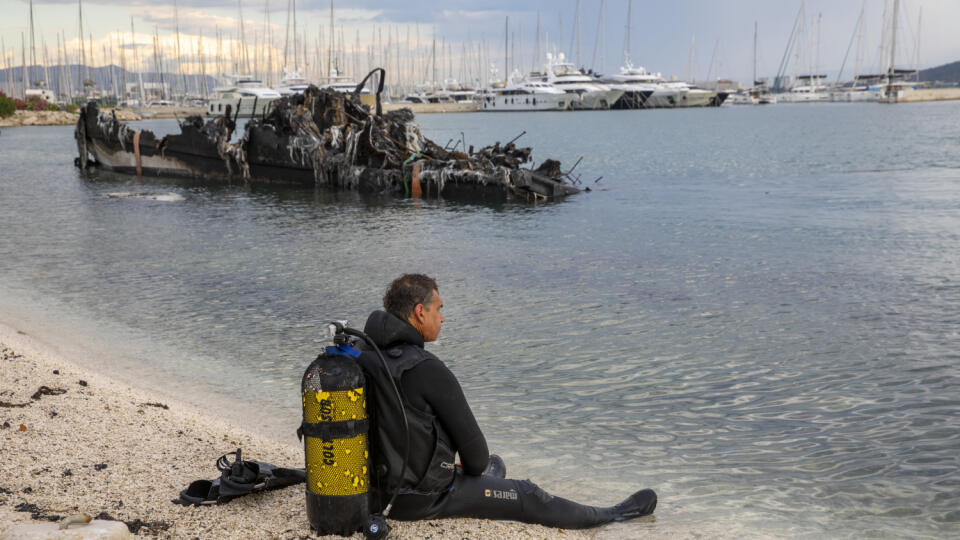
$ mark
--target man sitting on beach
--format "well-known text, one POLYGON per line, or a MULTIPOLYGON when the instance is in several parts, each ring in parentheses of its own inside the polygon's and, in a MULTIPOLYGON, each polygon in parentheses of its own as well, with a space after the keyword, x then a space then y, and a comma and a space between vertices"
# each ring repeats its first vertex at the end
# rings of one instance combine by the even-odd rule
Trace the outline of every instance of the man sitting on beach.
POLYGON ((652 513, 657 503, 656 493, 649 489, 638 491, 619 504, 609 507, 588 506, 550 495, 528 480, 506 479, 502 460, 489 454, 486 441, 468 404, 457 379, 441 360, 424 349, 424 342, 436 341, 444 321, 441 311, 443 304, 435 280, 422 274, 405 274, 392 282, 383 299, 384 311, 376 310, 369 316, 364 329, 382 351, 391 375, 400 390, 409 428, 409 455, 406 468, 402 466, 407 437, 393 391, 376 354, 364 346, 359 361, 376 392, 373 397, 374 426, 371 432, 373 510, 381 509, 397 489, 399 493, 390 515, 396 519, 409 520, 463 517, 510 520, 570 529, 591 527, 614 521, 623 521, 652 513), (462 463, 454 464, 457 452, 462 463))

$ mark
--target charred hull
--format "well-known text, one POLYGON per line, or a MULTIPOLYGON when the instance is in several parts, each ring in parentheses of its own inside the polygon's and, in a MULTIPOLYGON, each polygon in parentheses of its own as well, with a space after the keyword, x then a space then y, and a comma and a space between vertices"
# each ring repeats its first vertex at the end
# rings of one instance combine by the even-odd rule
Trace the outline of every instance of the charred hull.
POLYGON ((239 142, 230 143, 236 125, 229 114, 205 121, 197 115, 180 122, 181 132, 158 139, 148 130, 137 131, 118 121, 114 115, 100 112, 95 102, 82 107, 75 132, 79 156, 77 164, 80 168, 97 167, 135 175, 184 177, 225 182, 270 182, 320 186, 409 197, 488 197, 544 200, 560 198, 580 191, 551 159, 537 169, 521 167, 530 162, 531 150, 510 143, 460 151, 445 149, 422 135, 409 110, 401 110, 382 115, 373 114, 353 96, 311 86, 303 95, 279 99, 269 114, 249 121, 239 142))

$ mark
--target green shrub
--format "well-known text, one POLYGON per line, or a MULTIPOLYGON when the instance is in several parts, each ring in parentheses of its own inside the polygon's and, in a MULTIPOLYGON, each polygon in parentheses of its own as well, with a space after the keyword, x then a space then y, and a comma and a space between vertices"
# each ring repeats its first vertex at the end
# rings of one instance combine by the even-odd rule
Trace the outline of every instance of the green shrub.
POLYGON ((0 91, 0 118, 4 118, 13 115, 17 108, 15 102, 0 91))
POLYGON ((48 111, 60 111, 61 109, 62 108, 58 105, 53 103, 47 102, 46 105, 45 110, 48 111))
POLYGON ((67 104, 65 110, 70 113, 78 113, 79 109, 79 106, 73 103, 69 103, 71 104, 67 104))

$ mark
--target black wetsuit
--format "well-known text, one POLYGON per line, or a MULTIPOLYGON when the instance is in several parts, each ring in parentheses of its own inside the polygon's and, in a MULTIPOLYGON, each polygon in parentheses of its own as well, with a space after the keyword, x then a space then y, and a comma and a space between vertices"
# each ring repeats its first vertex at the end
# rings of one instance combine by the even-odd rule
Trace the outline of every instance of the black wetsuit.
MULTIPOLYGON (((495 474, 484 474, 490 460, 487 444, 456 378, 443 362, 423 349, 423 337, 408 323, 384 311, 375 311, 368 319, 365 330, 383 352, 394 379, 398 381, 411 429, 411 451, 406 474, 402 480, 397 470, 388 471, 391 465, 396 469, 401 446, 384 439, 403 440, 405 435, 401 421, 395 416, 373 431, 374 464, 380 475, 377 505, 384 505, 398 483, 400 493, 390 514, 393 519, 407 520, 464 517, 511 520, 569 529, 590 527, 649 514, 656 506, 656 495, 650 490, 642 490, 614 507, 588 506, 550 495, 528 480, 507 479, 495 474), (459 453, 462 466, 452 467, 453 453, 459 453), (376 452, 379 447, 386 454, 392 454, 390 459, 378 459, 376 452)), ((395 408, 395 395, 384 397, 383 369, 376 366, 369 350, 358 360, 377 389, 377 409, 384 416, 392 415, 395 408)))

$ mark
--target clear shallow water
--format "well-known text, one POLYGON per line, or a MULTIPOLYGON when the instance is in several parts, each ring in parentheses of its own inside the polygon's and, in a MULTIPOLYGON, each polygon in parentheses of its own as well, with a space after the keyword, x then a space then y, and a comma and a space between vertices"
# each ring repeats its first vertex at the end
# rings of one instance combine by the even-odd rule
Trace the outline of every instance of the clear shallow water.
MULTIPOLYGON (((406 270, 436 275, 447 307, 441 342, 431 347, 457 374, 494 450, 505 456, 512 476, 530 477, 557 494, 606 505, 645 485, 656 488, 662 499, 655 521, 604 529, 610 536, 698 534, 723 535, 934 537, 955 534, 960 520, 960 334, 960 102, 887 107, 876 105, 788 105, 673 111, 421 116, 424 132, 441 144, 461 136, 477 147, 527 132, 520 142, 535 147, 535 158, 558 157, 567 168, 583 154, 582 181, 597 189, 560 203, 540 206, 399 200, 309 189, 213 185, 103 174, 83 179, 72 165, 75 149, 70 128, 11 128, 0 134, 0 292, 11 307, 85 334, 97 334, 124 351, 116 361, 163 374, 158 384, 235 403, 255 428, 291 437, 299 416, 298 377, 318 350, 318 323, 345 316, 360 327, 392 277, 406 270), (120 192, 160 195, 160 200, 108 196, 120 192)), ((173 121, 143 123, 159 132, 175 129, 173 121)))

